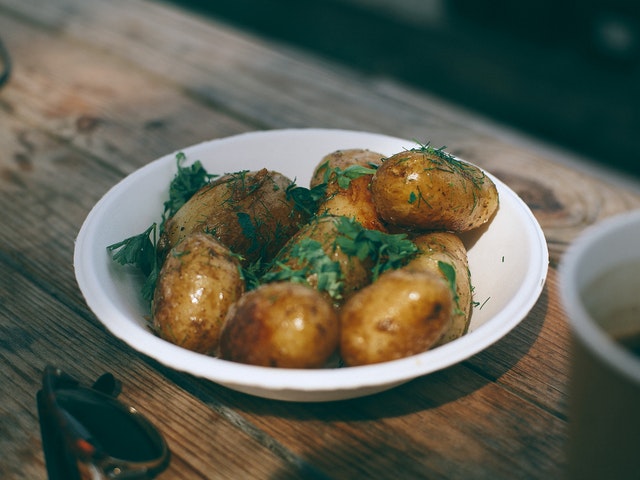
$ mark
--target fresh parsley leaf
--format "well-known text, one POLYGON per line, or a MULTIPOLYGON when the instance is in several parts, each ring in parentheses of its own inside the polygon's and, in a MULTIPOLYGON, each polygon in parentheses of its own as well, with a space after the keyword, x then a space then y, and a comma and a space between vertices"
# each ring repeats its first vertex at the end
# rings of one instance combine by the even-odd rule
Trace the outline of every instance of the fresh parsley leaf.
POLYGON ((376 230, 369 230, 354 220, 342 216, 339 222, 338 229, 339 234, 336 238, 337 243, 345 254, 355 256, 360 260, 370 258, 373 262, 373 282, 385 271, 401 267, 418 252, 417 246, 404 234, 389 234, 376 230))
POLYGON ((340 188, 345 189, 349 187, 351 181, 365 175, 372 175, 376 172, 376 168, 369 167, 365 167, 360 165, 351 165, 344 169, 334 168, 333 171, 336 175, 338 184, 340 188))
POLYGON ((277 262, 274 267, 263 276, 261 280, 264 284, 275 281, 291 281, 299 283, 309 284, 308 280, 312 275, 316 280, 316 289, 326 292, 334 299, 338 300, 342 298, 344 283, 339 262, 333 260, 327 255, 319 241, 309 238, 305 238, 295 244, 288 257, 297 259, 297 267, 281 262, 277 262))
MULTIPOLYGON (((112 259, 122 265, 129 265, 140 270, 145 278, 141 292, 144 299, 150 302, 152 300, 162 261, 157 249, 158 231, 158 225, 154 222, 148 229, 143 232, 108 246, 107 251, 113 252, 112 259)), ((160 226, 161 231, 165 219, 173 215, 201 188, 219 175, 210 174, 205 170, 200 161, 195 161, 191 166, 183 166, 187 156, 182 152, 178 152, 176 156, 177 171, 169 186, 169 199, 164 202, 163 220, 160 226)))
POLYGON ((145 281, 142 290, 143 297, 147 300, 151 300, 160 269, 160 261, 157 249, 157 224, 153 223, 149 228, 140 234, 129 237, 119 242, 107 246, 107 250, 113 253, 112 259, 122 265, 130 265, 140 270, 145 277, 145 281))
POLYGON ((438 260, 438 267, 445 277, 448 283, 456 307, 454 313, 458 315, 464 315, 465 312, 460 308, 459 300, 459 296, 457 292, 456 283, 456 272, 454 268, 451 264, 438 260))
POLYGON ((169 189, 169 199, 164 202, 164 207, 165 217, 170 217, 176 213, 198 190, 207 184, 218 175, 208 173, 200 161, 196 161, 190 166, 182 166, 186 159, 186 155, 182 152, 176 153, 177 172, 170 184, 169 189))
POLYGON ((296 209, 310 217, 317 213, 319 204, 326 194, 326 184, 324 183, 318 185, 310 189, 296 185, 295 183, 291 183, 286 190, 286 198, 293 200, 296 209))
POLYGON ((152 232, 155 238, 156 225, 155 223, 142 233, 129 237, 106 248, 110 251, 116 251, 113 255, 113 260, 123 265, 132 265, 140 269, 144 275, 148 275, 152 270, 156 259, 155 240, 150 238, 152 232))
POLYGON ((456 303, 458 302, 458 296, 456 286, 456 272, 454 268, 451 264, 438 260, 438 267, 445 277, 448 283, 456 303))

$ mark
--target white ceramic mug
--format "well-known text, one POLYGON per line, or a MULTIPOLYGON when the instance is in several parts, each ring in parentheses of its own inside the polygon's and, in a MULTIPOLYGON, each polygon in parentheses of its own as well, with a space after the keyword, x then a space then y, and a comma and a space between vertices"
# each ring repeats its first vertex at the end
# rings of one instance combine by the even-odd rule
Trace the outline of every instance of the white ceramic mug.
POLYGON ((571 479, 640 479, 640 356, 617 340, 618 336, 640 337, 640 209, 607 219, 587 229, 570 247, 561 261, 559 273, 561 298, 572 328, 572 350, 569 395, 569 439, 567 447, 567 476, 571 479))

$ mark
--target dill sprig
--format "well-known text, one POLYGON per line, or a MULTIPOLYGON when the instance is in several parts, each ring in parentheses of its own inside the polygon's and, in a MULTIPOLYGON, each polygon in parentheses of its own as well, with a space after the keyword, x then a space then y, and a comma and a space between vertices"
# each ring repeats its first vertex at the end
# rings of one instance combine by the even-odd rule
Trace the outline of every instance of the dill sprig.
POLYGON ((451 154, 445 151, 446 145, 438 148, 431 146, 430 141, 425 144, 417 142, 419 146, 410 150, 428 155, 434 166, 433 168, 450 173, 457 174, 469 179, 476 188, 479 188, 484 182, 485 175, 483 171, 466 162, 460 160, 451 154))

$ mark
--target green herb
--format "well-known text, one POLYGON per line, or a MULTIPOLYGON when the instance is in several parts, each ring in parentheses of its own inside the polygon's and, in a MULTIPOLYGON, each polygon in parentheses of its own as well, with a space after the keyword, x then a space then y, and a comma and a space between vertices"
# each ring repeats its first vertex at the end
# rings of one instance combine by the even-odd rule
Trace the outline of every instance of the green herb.
POLYGON ((359 165, 356 164, 347 166, 345 169, 338 167, 329 167, 330 160, 328 160, 318 167, 318 171, 324 170, 323 179, 323 183, 328 183, 334 175, 339 186, 344 189, 348 188, 351 181, 365 175, 373 175, 379 166, 374 163, 368 163, 369 166, 359 165))
POLYGON ((367 175, 372 175, 376 172, 375 168, 366 167, 358 165, 351 165, 344 169, 336 168, 332 169, 336 176, 336 180, 340 188, 345 189, 349 187, 351 181, 360 177, 367 175))
POLYGON ((324 250, 322 245, 319 241, 309 238, 305 238, 295 244, 290 253, 290 258, 297 259, 297 263, 300 268, 294 268, 282 262, 276 262, 275 267, 264 275, 260 280, 264 283, 276 281, 289 281, 308 284, 308 278, 313 276, 317 283, 316 288, 320 291, 327 292, 333 299, 341 299, 344 282, 339 262, 331 260, 324 250))
POLYGON ((483 171, 465 162, 459 160, 449 153, 444 150, 446 146, 438 148, 432 147, 428 141, 425 145, 418 143, 420 146, 411 150, 412 151, 420 152, 429 156, 436 169, 460 175, 470 180, 475 187, 479 188, 484 182, 485 175, 483 171))
POLYGON ((142 289, 142 294, 144 299, 150 301, 153 297, 153 293, 160 269, 160 261, 157 249, 157 226, 155 222, 146 230, 143 233, 129 237, 124 240, 108 246, 107 250, 113 253, 113 260, 122 265, 130 265, 140 270, 145 277, 145 279, 142 289))
POLYGON ((237 212, 236 215, 243 234, 245 238, 249 239, 251 243, 247 251, 247 253, 256 251, 260 246, 260 242, 258 240, 258 233, 255 225, 253 224, 251 216, 245 212, 237 212))
POLYGON ((479 305, 479 309, 481 310, 488 301, 489 301, 490 297, 487 297, 481 305, 479 305))
POLYGON ((353 219, 341 217, 338 224, 338 230, 339 234, 336 238, 336 242, 345 254, 357 257, 361 261, 369 257, 373 262, 373 282, 385 271, 401 267, 419 251, 416 245, 404 234, 389 234, 376 230, 367 229, 353 219))
POLYGON ((459 300, 459 296, 457 292, 456 283, 456 272, 454 268, 451 264, 438 260, 438 267, 445 277, 447 281, 452 294, 453 298, 456 308, 454 313, 459 314, 465 313, 460 309, 459 300))
POLYGON ((181 165, 186 161, 186 155, 182 152, 178 152, 176 156, 177 172, 170 184, 169 189, 169 198, 164 204, 164 214, 166 218, 173 216, 198 190, 210 182, 214 178, 218 176, 214 174, 210 174, 205 170, 200 161, 195 161, 191 166, 185 167, 181 165))
POLYGON ((320 184, 310 189, 296 185, 295 183, 291 183, 286 190, 286 198, 293 200, 295 208, 308 216, 316 215, 320 201, 326 196, 326 183, 320 184))
POLYGON ((169 199, 164 202, 164 210, 160 227, 155 222, 143 232, 108 246, 107 251, 113 252, 112 259, 122 265, 129 265, 140 270, 145 278, 142 288, 142 297, 149 302, 152 300, 162 262, 161 258, 157 249, 158 229, 162 230, 165 220, 171 216, 191 198, 193 194, 217 176, 207 172, 199 161, 194 162, 190 167, 183 167, 186 157, 184 153, 178 152, 176 156, 177 171, 169 186, 169 199))
MULTIPOLYGON (((256 288, 260 285, 261 281, 260 279, 264 272, 268 267, 264 265, 263 261, 259 259, 245 266, 241 266, 240 269, 241 276, 244 280, 245 284, 247 290, 252 290, 256 288)), ((240 258, 240 263, 242 263, 242 256, 235 254, 237 258, 240 258)))
POLYGON ((454 296, 454 299, 457 303, 458 297, 456 287, 456 272, 454 268, 451 264, 438 260, 438 267, 445 277, 454 296))

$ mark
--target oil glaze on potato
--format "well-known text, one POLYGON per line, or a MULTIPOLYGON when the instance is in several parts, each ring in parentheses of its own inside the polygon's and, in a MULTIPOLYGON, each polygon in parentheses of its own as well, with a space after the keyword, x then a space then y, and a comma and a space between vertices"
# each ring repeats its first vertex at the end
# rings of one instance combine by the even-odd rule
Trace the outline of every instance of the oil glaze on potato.
POLYGON ((471 281, 466 248, 459 236, 451 232, 432 232, 419 235, 412 239, 419 250, 419 254, 410 261, 404 268, 409 270, 428 271, 435 273, 448 282, 451 280, 444 269, 451 268, 453 272, 456 292, 455 299, 455 307, 451 325, 439 341, 439 345, 449 342, 467 333, 471 315, 472 297, 471 281))
POLYGON ((227 360, 248 364, 272 367, 297 368, 319 368, 324 366, 337 347, 339 335, 338 318, 332 306, 315 290, 305 285, 288 282, 279 282, 264 285, 245 294, 230 311, 223 327, 220 345, 220 357, 227 360))
POLYGON ((187 237, 171 250, 162 267, 156 287, 152 305, 153 325, 160 337, 174 344, 199 353, 212 354, 216 352, 223 322, 229 308, 240 297, 244 290, 244 283, 240 273, 238 260, 228 249, 210 235, 195 232, 187 237))
POLYGON ((277 172, 262 169, 254 172, 245 171, 224 175, 201 189, 188 201, 166 222, 164 232, 160 240, 160 247, 166 251, 191 232, 198 231, 212 234, 236 253, 243 256, 248 263, 262 257, 268 260, 274 255, 306 219, 286 193, 287 188, 292 184, 292 180, 277 172))
POLYGON ((315 170, 310 184, 312 188, 321 183, 327 183, 326 198, 319 205, 318 212, 336 216, 344 216, 354 219, 367 229, 386 230, 375 208, 370 188, 370 184, 375 168, 382 163, 383 155, 372 151, 359 149, 337 150, 324 157, 315 170), (353 169, 349 174, 349 168, 364 167, 355 174, 353 169), (370 169, 371 173, 364 173, 365 169, 370 169))
POLYGON ((489 221, 498 207, 498 192, 492 180, 479 168, 461 161, 441 150, 428 147, 423 147, 398 153, 386 159, 374 175, 371 184, 372 194, 377 211, 383 220, 394 226, 422 231, 427 230, 448 230, 458 232, 471 230, 489 221))
POLYGON ((449 286, 443 279, 432 273, 399 269, 383 274, 373 283, 352 296, 342 307, 339 314, 341 323, 340 354, 346 366, 364 365, 383 362, 401 358, 424 352, 436 344, 449 327, 452 319, 453 299, 449 286))

